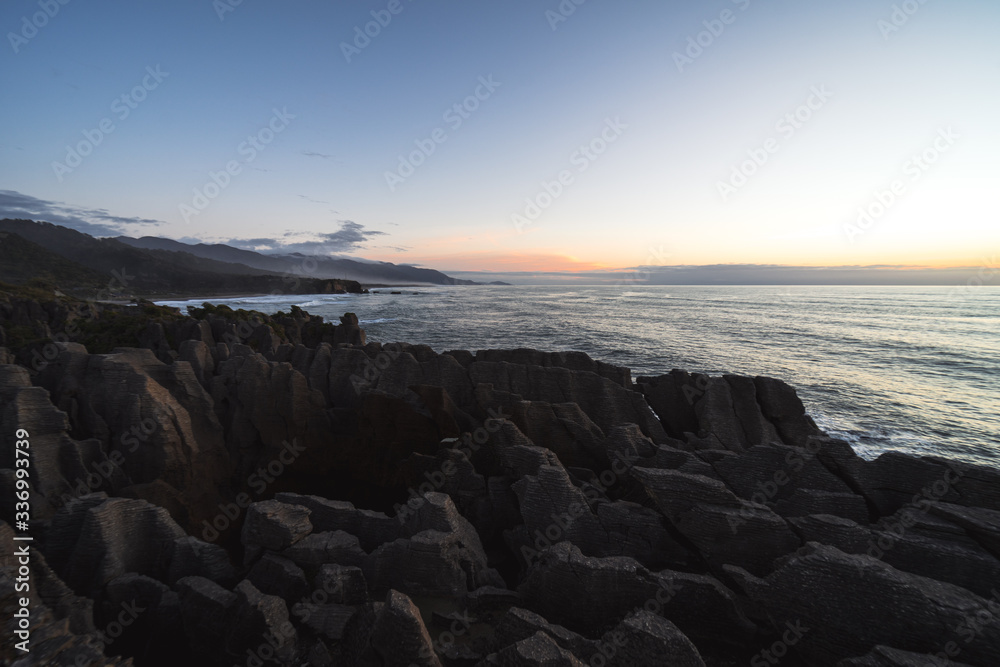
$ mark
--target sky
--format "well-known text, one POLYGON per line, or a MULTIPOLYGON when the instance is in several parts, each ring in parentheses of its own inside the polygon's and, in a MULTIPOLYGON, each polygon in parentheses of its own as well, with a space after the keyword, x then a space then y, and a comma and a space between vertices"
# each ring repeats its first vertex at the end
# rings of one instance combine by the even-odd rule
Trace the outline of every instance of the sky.
POLYGON ((636 266, 723 265, 982 267, 995 262, 1000 241, 1000 39, 1000 4, 993 0, 819 1, 801 0, 716 0, 708 2, 557 0, 194 1, 8 0, 0 6, 0 215, 49 220, 98 235, 162 236, 192 242, 222 242, 263 251, 299 250, 413 264, 459 273, 597 272, 636 266))

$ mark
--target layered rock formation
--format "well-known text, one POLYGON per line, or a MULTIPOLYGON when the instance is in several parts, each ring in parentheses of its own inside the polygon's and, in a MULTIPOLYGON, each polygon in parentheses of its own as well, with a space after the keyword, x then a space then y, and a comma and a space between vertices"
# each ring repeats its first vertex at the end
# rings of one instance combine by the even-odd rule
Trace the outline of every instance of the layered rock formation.
MULTIPOLYGON (((323 330, 304 312, 257 323, 208 307, 167 323, 151 320, 130 346, 95 354, 79 343, 61 343, 42 368, 0 364, 0 500, 2 545, 13 544, 16 428, 31 434, 32 638, 34 664, 445 665, 838 665, 1000 665, 1000 470, 890 453, 870 462, 816 428, 791 386, 771 378, 709 377, 678 372, 633 381, 628 370, 597 362, 582 354, 510 350, 436 352, 422 345, 367 343, 354 316, 323 330)), ((14 609, 16 564, 8 546, 0 546, 0 606, 14 609)), ((44 308, 20 307, 17 315, 40 330, 59 325, 44 308)), ((24 349, 0 350, 0 361, 24 360, 24 349)), ((4 661, 23 657, 5 647, 4 661)))

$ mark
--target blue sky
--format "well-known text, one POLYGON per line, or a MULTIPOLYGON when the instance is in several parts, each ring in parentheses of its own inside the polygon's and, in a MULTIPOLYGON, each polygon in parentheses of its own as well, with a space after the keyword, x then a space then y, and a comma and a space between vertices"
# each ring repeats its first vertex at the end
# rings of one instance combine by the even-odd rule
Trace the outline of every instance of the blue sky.
POLYGON ((184 0, 168 3, 70 0, 64 4, 17 1, 0 6, 0 89, 0 214, 43 218, 54 211, 111 232, 213 241, 243 240, 246 247, 309 249, 458 270, 518 271, 586 270, 655 264, 763 263, 807 265, 977 265, 996 255, 1000 140, 1000 4, 984 1, 841 2, 722 0, 711 2, 510 1, 288 2, 184 0), (91 149, 75 167, 66 147, 91 149), (367 24, 374 37, 354 43, 367 24), (420 166, 400 169, 400 156, 420 166))

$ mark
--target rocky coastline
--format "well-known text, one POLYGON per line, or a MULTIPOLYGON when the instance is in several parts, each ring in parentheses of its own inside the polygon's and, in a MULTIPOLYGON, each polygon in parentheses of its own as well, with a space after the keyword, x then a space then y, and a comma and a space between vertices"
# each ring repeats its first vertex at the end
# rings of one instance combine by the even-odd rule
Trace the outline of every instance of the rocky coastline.
POLYGON ((495 667, 810 665, 849 667, 1000 664, 1000 469, 890 452, 870 462, 818 429, 792 387, 773 377, 703 376, 679 370, 642 378, 583 354, 529 350, 435 351, 424 345, 370 343, 350 312, 335 325, 297 309, 276 315, 206 306, 186 314, 149 305, 101 307, 47 297, 9 294, 0 298, 0 608, 5 636, 0 663, 7 665, 293 665, 495 667), (15 649, 22 567, 14 535, 30 534, 30 654, 15 649), (19 433, 29 442, 30 523, 17 524, 19 433))

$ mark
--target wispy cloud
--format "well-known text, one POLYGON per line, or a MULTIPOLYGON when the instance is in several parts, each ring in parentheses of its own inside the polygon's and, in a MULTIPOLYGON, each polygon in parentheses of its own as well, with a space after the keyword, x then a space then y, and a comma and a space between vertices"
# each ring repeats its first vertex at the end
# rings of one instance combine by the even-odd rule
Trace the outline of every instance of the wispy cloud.
POLYGON ((165 224, 163 221, 137 217, 127 217, 114 215, 105 209, 98 209, 69 205, 62 202, 40 199, 13 190, 0 190, 0 217, 23 218, 55 223, 95 236, 118 236, 125 232, 127 227, 135 225, 156 226, 165 224))
POLYGON ((385 232, 365 229, 364 225, 350 220, 339 220, 340 229, 332 232, 315 234, 310 238, 302 239, 302 234, 289 232, 280 238, 230 239, 224 243, 237 247, 271 253, 288 253, 297 252, 305 254, 343 254, 355 252, 365 247, 366 242, 372 237, 386 235, 385 232))
POLYGON ((314 199, 310 197, 305 195, 299 194, 298 197, 310 202, 315 203, 329 205, 329 202, 321 200, 314 199))
POLYGON ((312 151, 302 151, 301 154, 310 157, 316 157, 324 159, 328 159, 332 160, 335 159, 335 155, 328 154, 312 151))

